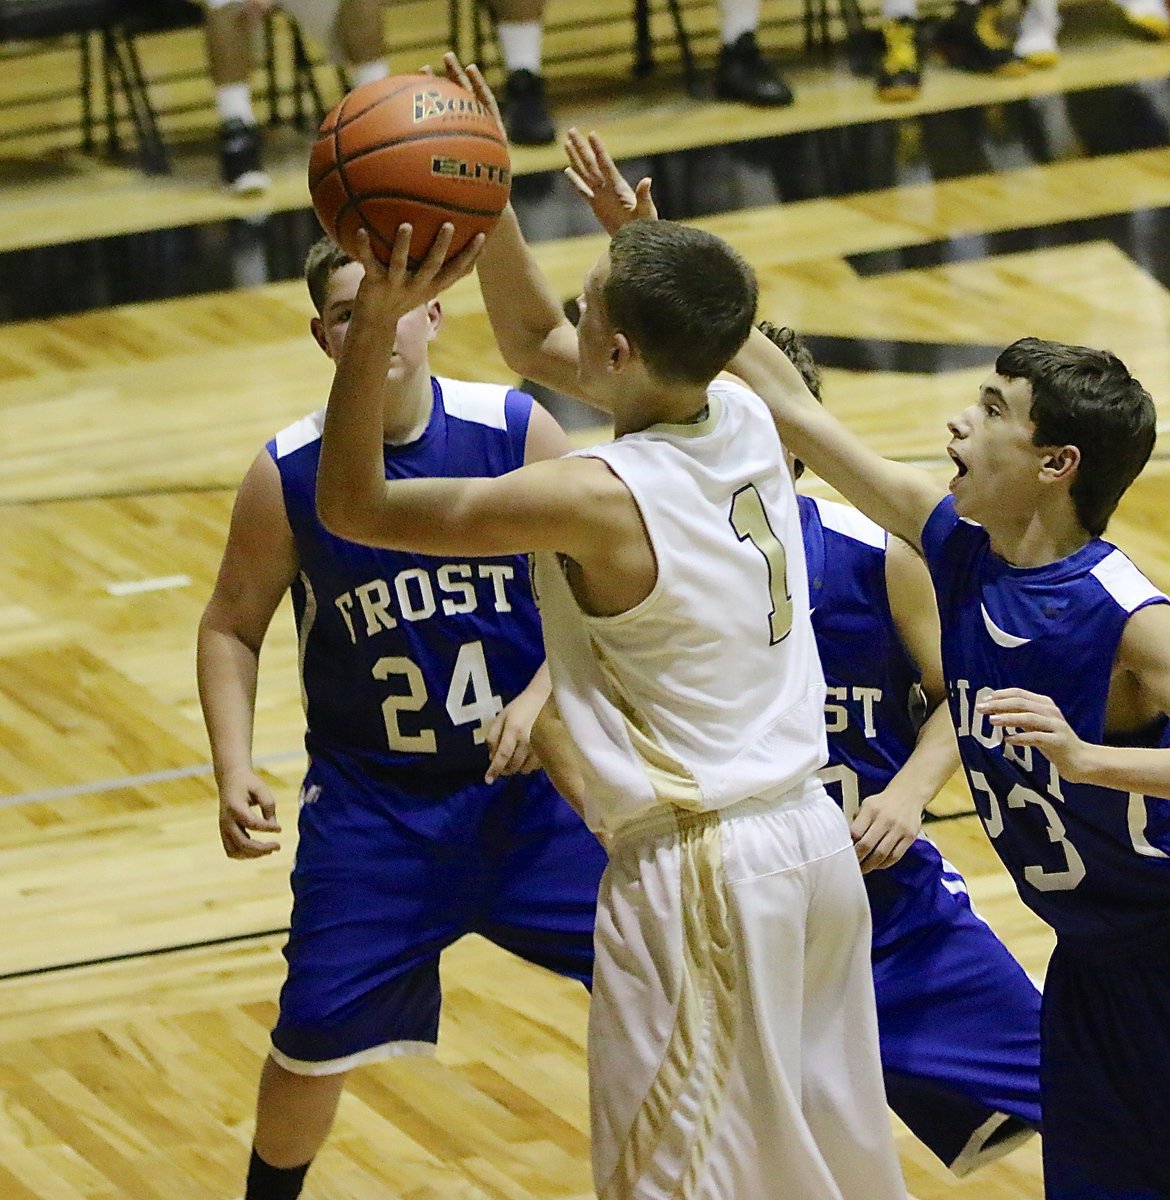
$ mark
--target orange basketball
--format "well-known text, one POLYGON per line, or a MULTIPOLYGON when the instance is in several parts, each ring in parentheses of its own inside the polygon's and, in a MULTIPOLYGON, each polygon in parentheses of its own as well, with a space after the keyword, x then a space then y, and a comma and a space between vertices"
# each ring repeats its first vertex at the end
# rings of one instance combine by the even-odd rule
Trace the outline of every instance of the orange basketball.
POLYGON ((456 227, 449 254, 458 254, 479 232, 490 232, 508 201, 511 182, 510 160, 506 140, 487 111, 471 93, 445 78, 420 74, 393 76, 362 85, 345 96, 322 123, 309 160, 309 186, 314 208, 326 233, 350 254, 356 254, 356 235, 363 226, 369 233, 373 250, 382 261, 388 261, 398 226, 406 221, 414 227, 410 250, 411 267, 418 265, 444 221, 456 227))

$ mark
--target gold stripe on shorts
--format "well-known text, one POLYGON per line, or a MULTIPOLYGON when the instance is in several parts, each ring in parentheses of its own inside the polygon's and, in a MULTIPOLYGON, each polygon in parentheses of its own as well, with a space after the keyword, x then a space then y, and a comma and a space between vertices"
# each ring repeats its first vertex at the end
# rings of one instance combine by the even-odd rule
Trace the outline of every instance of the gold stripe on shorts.
POLYGON ((722 868, 721 830, 718 812, 696 813, 676 810, 680 853, 680 907, 683 931, 683 975, 675 1024, 660 1065, 629 1132, 613 1174, 599 1190, 599 1200, 625 1200, 648 1167, 666 1129, 667 1118, 694 1075, 699 1044, 706 1022, 712 1022, 710 1059, 703 1082, 701 1111, 682 1174, 672 1196, 680 1200, 691 1200, 696 1195, 724 1091, 735 1039, 735 997, 737 975, 732 932, 722 868))

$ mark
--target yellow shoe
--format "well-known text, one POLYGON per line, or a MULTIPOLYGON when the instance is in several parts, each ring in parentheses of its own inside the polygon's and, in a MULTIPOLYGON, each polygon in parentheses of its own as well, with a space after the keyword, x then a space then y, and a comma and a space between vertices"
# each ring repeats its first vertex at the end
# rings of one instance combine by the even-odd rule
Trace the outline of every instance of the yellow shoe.
POLYGON ((1147 40, 1158 41, 1170 39, 1170 13, 1164 3, 1148 0, 1137 0, 1130 4, 1118 4, 1126 26, 1147 40))

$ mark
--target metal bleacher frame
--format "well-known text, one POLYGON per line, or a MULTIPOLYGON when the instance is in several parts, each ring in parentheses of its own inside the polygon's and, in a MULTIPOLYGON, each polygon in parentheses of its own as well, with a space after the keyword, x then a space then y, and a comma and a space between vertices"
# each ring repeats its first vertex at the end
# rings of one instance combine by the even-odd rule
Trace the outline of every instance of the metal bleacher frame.
MULTIPOLYGON (((21 6, 23 0, 0 0, 0 40, 13 52, 31 55, 56 51, 72 43, 77 50, 80 145, 84 152, 120 157, 126 152, 125 133, 132 134, 136 160, 147 174, 169 174, 172 164, 137 46, 141 38, 203 24, 202 8, 187 0, 105 0, 87 5, 78 0, 67 0, 58 6, 46 0, 21 6)), ((263 22, 263 86, 259 93, 266 106, 269 125, 287 121, 302 129, 321 122, 326 110, 314 73, 314 67, 295 21, 273 11, 263 22)), ((32 120, 5 138, 18 137, 30 130, 52 132, 69 126, 39 126, 32 120)), ((339 71, 342 89, 348 84, 339 71)), ((38 101, 30 99, 30 113, 38 101)))

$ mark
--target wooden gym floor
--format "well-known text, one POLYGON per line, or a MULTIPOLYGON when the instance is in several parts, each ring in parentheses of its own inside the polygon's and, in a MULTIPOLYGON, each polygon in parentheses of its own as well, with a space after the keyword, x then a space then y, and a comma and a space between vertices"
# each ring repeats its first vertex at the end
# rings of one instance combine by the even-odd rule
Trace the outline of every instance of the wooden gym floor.
MULTIPOLYGON (((10 101, 72 76, 67 50, 4 61, 0 90, 0 558, 0 897, 8 931, 0 940, 0 1194, 11 1200, 228 1200, 240 1194, 258 1072, 280 982, 292 844, 265 862, 229 863, 218 848, 214 792, 192 674, 195 626, 216 568, 236 482, 269 434, 323 402, 330 369, 307 337, 308 301, 295 275, 315 231, 303 187, 307 135, 282 127, 268 137, 275 187, 263 201, 233 200, 213 188, 213 126, 195 33, 159 39, 147 73, 187 68, 192 112, 167 124, 177 170, 163 179, 77 153, 66 136, 20 129, 10 101)), ((896 109, 877 103, 870 82, 796 46, 791 22, 767 33, 799 93, 793 109, 771 114, 684 95, 670 50, 657 78, 630 83, 622 55, 549 69, 558 120, 599 128, 633 175, 652 172, 664 215, 697 220, 732 240, 760 270, 764 314, 806 331, 825 366, 827 401, 885 452, 942 466, 945 417, 967 402, 1000 346, 1024 333, 1115 348, 1159 399, 1170 395, 1170 54, 1127 38, 1108 5, 1084 2, 1069 11, 1065 58, 1056 69, 1006 81, 960 75, 931 60, 921 100, 896 109)), ((587 1000, 581 991, 469 938, 446 956, 444 1021, 437 1061, 380 1065, 356 1076, 305 1192, 313 1200, 568 1200, 590 1195, 583 1046, 587 1000)), ((978 906, 1034 975, 1042 974, 1052 939, 1016 900, 956 782, 943 797, 931 833, 966 874, 978 906)), ((518 151, 517 205, 555 287, 568 298, 602 244, 558 178, 559 150, 518 151)), ((278 613, 264 655, 255 744, 291 830, 303 758, 292 615, 278 613)), ((1041 1196, 1036 1143, 961 1184, 900 1130, 907 1179, 916 1196, 1017 1200, 1041 1196)), ((1170 480, 1162 449, 1125 501, 1110 533, 1163 586, 1170 586, 1170 557, 1162 526, 1170 480)), ((443 373, 507 380, 471 282, 452 291, 434 365, 443 373)), ((693 4, 703 70, 709 73, 713 13, 693 4)), ((395 50, 393 69, 415 67, 423 50, 395 50)), ((549 18, 598 7, 553 0, 549 18)), ((439 45, 442 19, 418 26, 439 45)))

